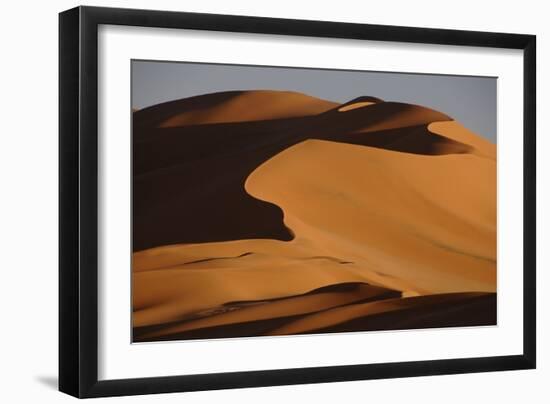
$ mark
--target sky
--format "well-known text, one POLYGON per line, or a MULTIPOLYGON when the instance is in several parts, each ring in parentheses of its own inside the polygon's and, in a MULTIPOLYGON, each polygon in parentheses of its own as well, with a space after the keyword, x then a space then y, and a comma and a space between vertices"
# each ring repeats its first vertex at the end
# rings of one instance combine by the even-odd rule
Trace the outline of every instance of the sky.
POLYGON ((280 90, 300 92, 312 96, 342 103, 361 96, 373 96, 388 101, 402 102, 420 105, 443 112, 478 134, 495 143, 497 135, 496 112, 497 79, 493 77, 460 76, 339 70, 195 63, 187 62, 166 62, 133 60, 132 65, 132 108, 138 109, 164 102, 209 93, 233 90, 280 90))

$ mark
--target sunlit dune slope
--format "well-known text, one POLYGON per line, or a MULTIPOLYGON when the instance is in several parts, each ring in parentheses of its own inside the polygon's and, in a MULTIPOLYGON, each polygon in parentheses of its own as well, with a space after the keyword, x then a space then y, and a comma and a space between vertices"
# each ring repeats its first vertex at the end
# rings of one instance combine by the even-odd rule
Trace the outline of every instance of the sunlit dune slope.
POLYGON ((245 184, 246 190, 255 197, 275 203, 285 211, 285 224, 294 231, 297 240, 303 237, 331 255, 343 257, 356 263, 361 262, 365 268, 384 268, 384 274, 413 283, 417 292, 445 292, 469 290, 494 290, 496 273, 495 224, 496 220, 495 193, 495 161, 469 154, 447 155, 437 157, 398 153, 380 149, 316 140, 308 140, 282 152, 254 171, 245 184))
POLYGON ((341 105, 298 94, 262 91, 195 97, 134 112, 133 253, 133 315, 134 341, 145 341, 244 336, 496 324, 496 147, 442 113, 420 106, 383 101, 374 97, 360 97, 341 105), (242 112, 238 103, 257 106, 257 112, 242 112))

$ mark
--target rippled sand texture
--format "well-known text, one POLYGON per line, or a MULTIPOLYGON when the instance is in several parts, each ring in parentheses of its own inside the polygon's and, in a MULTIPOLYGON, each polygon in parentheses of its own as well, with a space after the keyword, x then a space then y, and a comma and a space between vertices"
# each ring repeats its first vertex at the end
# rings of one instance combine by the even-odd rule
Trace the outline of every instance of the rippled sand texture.
POLYGON ((383 101, 374 97, 360 97, 342 105, 292 92, 264 91, 236 91, 203 95, 157 105, 133 113, 134 154, 133 159, 133 341, 149 341, 460 326, 496 325, 496 147, 443 113, 415 105, 383 101))

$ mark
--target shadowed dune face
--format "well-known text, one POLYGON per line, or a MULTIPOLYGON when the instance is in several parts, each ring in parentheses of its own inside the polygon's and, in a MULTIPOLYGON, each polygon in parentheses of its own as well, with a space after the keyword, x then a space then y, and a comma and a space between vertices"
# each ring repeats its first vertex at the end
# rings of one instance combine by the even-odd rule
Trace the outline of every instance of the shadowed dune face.
POLYGON ((374 97, 360 97, 341 105, 292 92, 241 91, 206 95, 153 106, 133 113, 133 324, 135 341, 146 341, 457 326, 496 324, 496 147, 465 128, 445 114, 419 106, 383 101, 374 97))

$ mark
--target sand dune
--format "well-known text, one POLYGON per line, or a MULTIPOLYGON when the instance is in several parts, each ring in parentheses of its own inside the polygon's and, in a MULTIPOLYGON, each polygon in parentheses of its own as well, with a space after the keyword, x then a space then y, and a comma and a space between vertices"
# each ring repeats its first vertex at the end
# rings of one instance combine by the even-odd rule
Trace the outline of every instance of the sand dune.
POLYGON ((170 324, 165 323, 158 327, 150 327, 136 328, 137 339, 146 340, 152 340, 158 338, 178 339, 181 334, 204 329, 211 329, 215 327, 225 327, 229 325, 247 323, 254 323, 258 333, 265 333, 268 329, 272 329, 274 323, 280 324, 282 319, 301 318, 308 314, 361 302, 366 302, 381 299, 388 299, 402 296, 400 292, 357 282, 349 282, 341 284, 334 284, 316 289, 302 294, 259 300, 248 300, 228 302, 201 312, 195 312, 193 316, 181 319, 170 324))
POLYGON ((494 204, 495 184, 492 189, 486 189, 495 171, 495 162, 468 154, 440 156, 436 158, 411 154, 404 155, 384 150, 324 141, 308 140, 282 152, 258 168, 248 177, 245 187, 252 196, 278 204, 285 213, 285 224, 295 232, 297 238, 304 238, 330 254, 343 257, 368 268, 384 268, 384 274, 414 283, 416 292, 450 292, 468 290, 494 291, 495 281, 495 229, 496 213, 494 204), (434 267, 433 262, 445 262, 445 268, 434 267), (481 180, 472 184, 473 176, 481 180))
POLYGON ((283 325, 270 331, 267 335, 281 335, 311 333, 342 332, 384 330, 411 329, 419 328, 469 326, 492 324, 496 323, 496 295, 492 293, 453 293, 403 298, 383 299, 372 302, 360 303, 334 308, 290 321, 283 325))
POLYGON ((342 293, 342 300, 326 298, 323 293, 285 298, 270 302, 250 303, 241 307, 228 305, 209 312, 205 312, 203 318, 195 319, 156 326, 135 328, 135 338, 137 342, 206 338, 219 338, 257 336, 365 331, 472 326, 492 324, 496 323, 496 295, 492 293, 458 293, 402 298, 392 298, 391 294, 374 296, 364 300, 354 301, 350 293, 342 293))
POLYGON ((474 154, 494 160, 496 160, 496 149, 495 145, 465 128, 456 121, 448 121, 444 122, 437 122, 431 123, 428 127, 431 132, 462 143, 470 145, 474 148, 469 150, 474 154))
POLYGON ((496 147, 442 113, 420 106, 383 101, 374 97, 360 97, 340 105, 295 93, 258 91, 209 94, 150 107, 134 113, 133 297, 135 341, 391 329, 495 324, 496 313, 496 147))
POLYGON ((211 123, 220 123, 267 120, 315 115, 333 108, 339 104, 294 92, 271 91, 267 90, 257 91, 231 91, 202 95, 159 104, 142 110, 134 119, 139 133, 139 127, 179 127, 189 125, 197 125, 211 123))
POLYGON ((365 96, 361 96, 363 97, 358 97, 346 103, 340 105, 336 108, 340 112, 344 112, 355 109, 381 102, 384 102, 380 98, 365 96))
POLYGON ((244 182, 254 170, 266 161, 292 146, 309 139, 320 139, 416 154, 429 155, 468 153, 472 146, 429 132, 427 126, 433 122, 449 120, 448 116, 426 108, 404 104, 387 102, 341 113, 336 109, 313 116, 266 121, 200 125, 168 128, 139 129, 139 119, 134 121, 135 131, 146 131, 147 135, 134 143, 134 206, 134 250, 141 250, 163 245, 181 243, 196 243, 257 238, 264 238, 288 241, 293 238, 292 231, 283 224, 283 211, 270 201, 257 199, 244 191, 244 182), (220 204, 215 195, 223 195, 224 203, 220 204), (174 185, 185 182, 185 188, 174 185))

